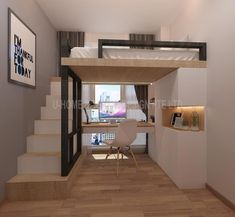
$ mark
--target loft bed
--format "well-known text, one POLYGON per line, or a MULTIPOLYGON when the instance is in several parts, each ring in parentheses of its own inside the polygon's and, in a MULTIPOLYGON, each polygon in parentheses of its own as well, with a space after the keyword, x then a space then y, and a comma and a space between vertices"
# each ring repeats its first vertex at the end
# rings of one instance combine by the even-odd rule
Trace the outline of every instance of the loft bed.
MULTIPOLYGON (((165 42, 161 41, 143 42, 124 40, 111 40, 101 39, 98 41, 97 58, 93 56, 75 58, 71 56, 72 52, 67 42, 62 42, 61 53, 61 100, 62 104, 61 113, 61 176, 67 176, 73 167, 81 153, 82 141, 82 123, 81 114, 82 110, 81 106, 73 106, 72 124, 73 126, 72 132, 69 132, 69 112, 68 108, 69 92, 69 79, 72 79, 72 94, 73 104, 76 105, 81 101, 82 83, 116 83, 147 84, 151 83, 180 68, 206 68, 206 43, 188 42, 165 42), (181 49, 188 49, 187 52, 191 52, 191 49, 198 49, 197 58, 188 60, 168 59, 160 58, 144 59, 148 57, 143 56, 139 59, 135 56, 131 58, 106 58, 104 52, 106 46, 119 47, 133 47, 150 48, 155 50, 141 50, 142 53, 153 52, 157 51, 159 56, 160 56, 158 48, 172 48, 180 50, 181 49), (77 148, 75 152, 74 148, 74 138, 76 137, 77 148)), ((131 48, 124 50, 124 52, 133 51, 131 48)), ((173 52, 177 50, 170 50, 173 52)))
POLYGON ((161 41, 154 41, 148 42, 124 40, 120 40, 98 39, 98 48, 70 48, 67 43, 63 48, 66 57, 62 57, 61 62, 61 66, 69 66, 71 70, 75 72, 81 79, 85 83, 151 83, 161 78, 171 72, 179 68, 206 68, 206 43, 196 42, 183 42, 161 41), (146 49, 133 49, 129 47, 148 48, 146 49))

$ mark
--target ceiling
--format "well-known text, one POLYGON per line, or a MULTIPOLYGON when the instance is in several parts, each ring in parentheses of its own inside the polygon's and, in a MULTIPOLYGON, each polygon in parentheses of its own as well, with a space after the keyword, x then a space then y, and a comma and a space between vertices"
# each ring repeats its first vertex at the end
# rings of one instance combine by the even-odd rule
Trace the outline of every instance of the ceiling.
POLYGON ((36 0, 37 2, 48 17, 54 27, 58 30, 76 30, 88 32, 117 33, 156 33, 159 29, 161 25, 169 25, 177 18, 183 9, 185 4, 188 0, 36 0))

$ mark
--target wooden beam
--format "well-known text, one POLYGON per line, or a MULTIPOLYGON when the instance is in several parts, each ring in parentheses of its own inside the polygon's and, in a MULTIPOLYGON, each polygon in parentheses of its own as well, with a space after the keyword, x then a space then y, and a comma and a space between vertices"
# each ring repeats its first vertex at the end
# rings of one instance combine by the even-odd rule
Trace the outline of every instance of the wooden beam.
POLYGON ((207 66, 207 62, 205 61, 198 61, 192 60, 194 61, 174 60, 161 60, 129 59, 108 59, 86 58, 66 58, 66 57, 61 59, 61 64, 64 66, 87 66, 92 67, 90 66, 96 67, 100 66, 105 67, 131 67, 152 68, 206 68, 207 66))
POLYGON ((206 61, 186 61, 164 60, 147 60, 125 59, 91 59, 83 58, 85 59, 77 58, 62 58, 62 66, 68 66, 80 77, 83 82, 96 83, 125 83, 151 83, 160 79, 170 73, 180 68, 206 68, 206 61))

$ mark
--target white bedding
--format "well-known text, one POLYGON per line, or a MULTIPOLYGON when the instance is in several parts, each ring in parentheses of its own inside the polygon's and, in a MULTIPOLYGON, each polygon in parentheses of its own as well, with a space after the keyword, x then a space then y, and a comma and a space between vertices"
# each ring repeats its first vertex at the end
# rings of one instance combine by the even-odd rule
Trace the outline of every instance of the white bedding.
MULTIPOLYGON (((161 49, 149 50, 139 49, 119 48, 103 48, 103 58, 120 59, 145 59, 166 60, 188 60, 186 61, 194 60, 198 60, 199 58, 199 53, 197 50, 177 49, 161 49)), ((71 52, 70 57, 75 58, 98 58, 98 48, 82 47, 75 47, 71 49, 71 52)))

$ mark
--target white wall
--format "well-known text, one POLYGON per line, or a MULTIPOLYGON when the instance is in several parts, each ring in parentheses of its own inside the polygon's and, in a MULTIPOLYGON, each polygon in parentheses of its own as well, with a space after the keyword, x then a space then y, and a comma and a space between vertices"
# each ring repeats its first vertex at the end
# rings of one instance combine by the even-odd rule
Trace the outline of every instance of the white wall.
MULTIPOLYGON (((108 39, 125 40, 129 40, 129 33, 118 34, 116 33, 99 33, 89 32, 85 32, 85 46, 90 47, 98 47, 98 39, 108 39)), ((162 26, 159 31, 156 31, 155 36, 156 40, 160 37, 161 40, 169 40, 169 27, 167 26, 162 26)), ((150 33, 145 33, 148 34, 152 34, 150 33)))
POLYGON ((235 143, 234 132, 235 114, 234 110, 235 104, 234 90, 235 86, 235 75, 234 71, 235 67, 235 24, 234 26, 235 15, 234 11, 235 5, 235 0, 227 0, 223 1, 219 0, 189 0, 185 6, 185 12, 176 21, 172 26, 171 31, 171 40, 181 40, 185 38, 189 35, 189 38, 194 41, 204 41, 208 42, 208 79, 207 83, 208 89, 208 102, 207 125, 208 133, 207 140, 208 144, 207 169, 207 183, 224 196, 235 204, 235 143))
POLYGON ((85 35, 85 46, 92 47, 98 47, 98 39, 110 39, 125 40, 129 40, 129 36, 128 32, 127 34, 121 34, 105 33, 96 33, 86 32, 85 35))
POLYGON ((155 130, 156 144, 149 143, 149 155, 167 174, 178 187, 184 189, 188 188, 193 189, 201 188, 205 186, 206 180, 206 130, 198 132, 176 130, 163 126, 162 119, 162 103, 171 106, 178 106, 178 102, 180 106, 206 106, 206 80, 207 70, 205 69, 182 68, 171 73, 154 83, 156 104, 156 128, 155 130))
POLYGON ((3 199, 5 182, 16 174, 17 166, 17 157, 21 154, 25 152, 26 146, 26 136, 32 134, 34 127, 34 120, 40 118, 40 106, 45 103, 45 95, 49 93, 49 83, 51 76, 56 75, 56 31, 51 25, 46 17, 39 7, 34 1, 22 0, 0 0, 0 100, 1 98, 0 107, 0 200, 3 199), (36 69, 36 89, 27 88, 13 84, 8 82, 8 6, 37 34, 37 47, 36 52, 37 60, 36 69))

